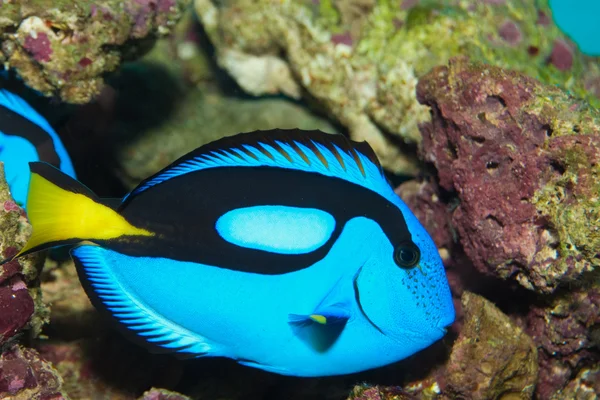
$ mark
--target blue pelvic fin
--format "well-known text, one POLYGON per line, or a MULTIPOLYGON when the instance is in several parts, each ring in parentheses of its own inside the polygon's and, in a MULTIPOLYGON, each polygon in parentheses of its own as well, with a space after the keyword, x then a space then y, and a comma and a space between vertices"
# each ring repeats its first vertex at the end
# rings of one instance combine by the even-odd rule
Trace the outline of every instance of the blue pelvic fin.
POLYGON ((289 323, 295 333, 299 338, 319 352, 323 352, 330 348, 342 332, 351 315, 349 309, 343 304, 334 304, 330 306, 316 308, 314 313, 306 315, 296 314, 289 314, 289 323))
POLYGON ((131 340, 140 344, 155 353, 172 353, 179 358, 190 358, 219 355, 213 345, 209 340, 166 319, 144 304, 137 298, 123 287, 113 272, 113 268, 104 254, 111 251, 89 242, 85 242, 71 251, 71 255, 75 261, 80 279, 92 302, 98 311, 106 314, 117 322, 122 333, 131 340))

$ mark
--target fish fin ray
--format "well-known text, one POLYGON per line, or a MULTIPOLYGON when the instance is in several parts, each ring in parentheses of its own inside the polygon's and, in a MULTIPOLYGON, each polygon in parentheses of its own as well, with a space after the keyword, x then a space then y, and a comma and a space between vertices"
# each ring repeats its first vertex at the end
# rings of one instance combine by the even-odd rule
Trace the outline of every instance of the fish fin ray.
POLYGON ((281 375, 289 375, 291 374, 289 370, 285 368, 268 365, 253 361, 247 360, 237 360, 237 363, 244 366, 264 370, 264 371, 281 375))
POLYGON ((342 305, 335 305, 325 308, 318 308, 314 313, 305 315, 297 314, 289 314, 289 323, 298 323, 306 326, 308 321, 308 325, 315 323, 321 325, 331 325, 345 323, 350 319, 351 315, 349 310, 342 305))
POLYGON ((101 312, 108 315, 113 321, 117 322, 121 332, 132 341, 139 343, 154 353, 172 353, 179 358, 191 358, 211 355, 215 355, 215 348, 209 340, 182 327, 164 318, 127 291, 113 274, 109 261, 104 256, 104 252, 109 251, 99 246, 81 245, 74 248, 70 253, 75 261, 80 279, 95 307, 101 312))
POLYGON ((25 246, 10 260, 30 253, 64 244, 73 244, 85 240, 106 240, 125 235, 132 236, 153 236, 151 232, 133 226, 114 210, 102 204, 92 191, 76 180, 50 164, 42 162, 29 162, 31 173, 30 184, 27 205, 27 214, 33 229, 32 235, 25 246))
POLYGON ((288 314, 288 322, 298 337, 318 351, 323 352, 330 348, 341 334, 351 316, 350 312, 343 304, 335 304, 328 307, 318 307, 314 313, 305 315, 299 314, 288 314))
POLYGON ((354 142, 340 134, 330 134, 315 130, 311 131, 275 129, 271 130, 248 132, 222 138, 201 147, 180 158, 154 175, 144 180, 124 199, 124 203, 146 190, 165 181, 181 175, 209 168, 222 167, 243 167, 260 166, 277 167, 312 172, 343 179, 380 193, 384 191, 392 197, 393 193, 375 153, 367 142, 354 142), (223 153, 236 155, 229 157, 223 157, 223 153))

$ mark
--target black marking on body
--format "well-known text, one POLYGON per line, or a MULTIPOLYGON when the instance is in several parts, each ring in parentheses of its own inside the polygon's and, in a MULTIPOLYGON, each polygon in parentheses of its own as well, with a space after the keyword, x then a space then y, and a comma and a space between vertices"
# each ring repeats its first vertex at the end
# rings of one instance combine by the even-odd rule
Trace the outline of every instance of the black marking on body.
POLYGON ((22 137, 31 143, 35 148, 38 154, 39 159, 60 168, 60 158, 55 149, 53 140, 49 133, 39 126, 18 113, 4 106, 0 106, 0 131, 6 135, 22 137))
POLYGON ((385 334, 370 318, 366 313, 364 310, 360 300, 360 296, 357 279, 362 269, 362 267, 361 267, 356 274, 353 280, 353 286, 356 304, 358 305, 359 309, 368 322, 378 331, 382 334, 385 335, 385 334))
MULTIPOLYGON (((77 180, 61 171, 58 166, 51 165, 46 162, 29 162, 29 167, 32 174, 37 174, 46 180, 67 191, 74 193, 82 194, 90 198, 95 201, 100 202, 99 198, 86 186, 77 180)), ((109 198, 107 201, 111 201, 109 198)))
POLYGON ((126 202, 119 212, 133 225, 157 233, 155 237, 124 237, 99 244, 128 255, 160 257, 206 264, 233 270, 266 274, 282 274, 306 268, 325 257, 350 219, 361 216, 369 218, 377 222, 394 245, 412 239, 401 211, 384 197, 366 188, 339 178, 334 178, 315 173, 290 169, 269 167, 222 167, 202 170, 178 176, 148 189, 126 202), (216 220, 227 212, 235 209, 263 205, 278 205, 319 209, 329 213, 335 218, 336 226, 330 238, 323 246, 309 253, 297 254, 283 254, 237 246, 223 239, 215 229, 216 220))

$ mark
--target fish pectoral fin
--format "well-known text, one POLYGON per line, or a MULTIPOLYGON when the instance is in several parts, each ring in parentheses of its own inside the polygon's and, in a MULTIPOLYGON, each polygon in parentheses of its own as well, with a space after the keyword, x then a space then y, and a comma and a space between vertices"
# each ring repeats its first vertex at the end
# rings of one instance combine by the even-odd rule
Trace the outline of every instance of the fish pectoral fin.
POLYGON ((315 323, 326 326, 328 325, 345 324, 350 317, 350 312, 345 307, 339 306, 332 306, 322 309, 318 309, 315 313, 306 315, 298 314, 289 314, 289 319, 290 323, 303 325, 315 323))
POLYGON ((289 323, 297 337, 319 352, 323 352, 333 345, 345 327, 351 316, 350 309, 341 305, 334 305, 329 307, 319 308, 312 314, 289 314, 289 323))

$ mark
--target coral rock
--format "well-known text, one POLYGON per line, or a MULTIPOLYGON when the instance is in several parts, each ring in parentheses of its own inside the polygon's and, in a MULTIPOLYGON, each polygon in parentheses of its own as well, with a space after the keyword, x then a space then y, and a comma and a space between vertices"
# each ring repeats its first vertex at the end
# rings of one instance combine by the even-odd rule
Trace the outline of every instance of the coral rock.
POLYGON ((57 96, 68 103, 86 103, 98 94, 103 85, 102 75, 117 68, 123 59, 134 54, 134 48, 145 43, 141 39, 151 40, 153 36, 168 33, 170 28, 179 17, 183 8, 188 4, 190 0, 129 0, 125 1, 107 0, 100 2, 81 1, 57 2, 39 0, 23 2, 19 1, 5 2, 0 9, 0 41, 2 45, 1 57, 4 63, 17 71, 26 84, 48 96, 57 96))
POLYGON ((468 54, 484 63, 509 67, 549 84, 555 84, 587 98, 600 102, 584 89, 585 83, 598 77, 596 60, 584 57, 576 48, 571 49, 567 38, 548 17, 545 24, 538 23, 538 16, 551 14, 546 1, 514 0, 462 1, 368 0, 290 1, 265 0, 228 2, 209 0, 195 0, 195 9, 206 33, 214 46, 217 61, 245 91, 254 95, 282 93, 294 98, 303 97, 312 101, 317 100, 323 109, 348 129, 350 136, 357 141, 366 140, 371 144, 385 168, 397 173, 417 174, 419 163, 398 142, 419 143, 422 139, 417 125, 429 119, 428 110, 416 101, 415 90, 417 79, 437 65, 446 63, 453 56, 468 54))
POLYGON ((454 239, 452 235, 451 217, 449 212, 448 205, 440 199, 439 193, 439 189, 436 184, 426 181, 422 181, 410 180, 399 186, 395 191, 403 200, 424 226, 432 237, 445 262, 451 248, 454 246, 454 239))
POLYGON ((585 103, 571 98, 556 87, 543 85, 533 79, 495 67, 469 63, 464 59, 455 59, 447 66, 437 67, 420 80, 417 90, 418 100, 432 108, 432 122, 422 126, 424 158, 436 166, 442 188, 456 192, 461 204, 453 211, 452 220, 466 254, 480 271, 505 278, 514 278, 525 287, 542 292, 552 292, 560 283, 571 281, 600 264, 600 179, 600 112, 585 103))
POLYGON ((509 398, 532 398, 538 373, 537 350, 531 338, 490 302, 482 297, 466 291, 461 298, 465 315, 465 324, 452 350, 446 373, 447 384, 446 391, 453 398, 486 399, 509 398))
POLYGON ((385 387, 375 386, 357 385, 352 391, 347 400, 416 400, 416 398, 401 388, 397 387, 385 387))
POLYGON ((552 398, 552 400, 560 400, 564 399, 579 400, 597 400, 600 395, 600 365, 596 365, 595 367, 582 369, 576 377, 570 382, 566 388, 555 394, 552 398))
MULTIPOLYGON (((41 294, 37 278, 42 264, 42 256, 38 254, 25 257, 17 261, 12 261, 0 266, 0 344, 2 344, 25 328, 31 328, 31 336, 37 336, 41 330, 42 325, 47 322, 48 314, 48 309, 41 299, 41 294)), ((0 209, 0 253, 2 258, 13 256, 25 243, 31 232, 31 228, 22 209, 16 205, 10 194, 4 175, 3 166, 0 162, 0 204, 4 204, 0 209)))
POLYGON ((592 284, 579 288, 574 288, 569 291, 563 290, 551 299, 547 299, 544 303, 533 306, 527 317, 527 331, 532 337, 539 349, 540 361, 540 375, 537 390, 540 398, 548 398, 559 390, 563 389, 570 379, 583 366, 600 362, 600 353, 597 349, 600 345, 600 283, 592 280, 592 284))
POLYGON ((0 345, 4 343, 22 329, 28 322, 34 311, 34 304, 33 300, 29 294, 27 287, 20 277, 16 276, 0 284, 0 345))
POLYGON ((181 394, 163 389, 152 388, 152 389, 144 393, 138 400, 190 400, 190 398, 181 394))
POLYGON ((0 398, 4 399, 8 398, 16 400, 68 400, 67 395, 63 393, 62 386, 62 379, 49 362, 43 360, 35 350, 25 348, 15 345, 0 355, 0 398))

